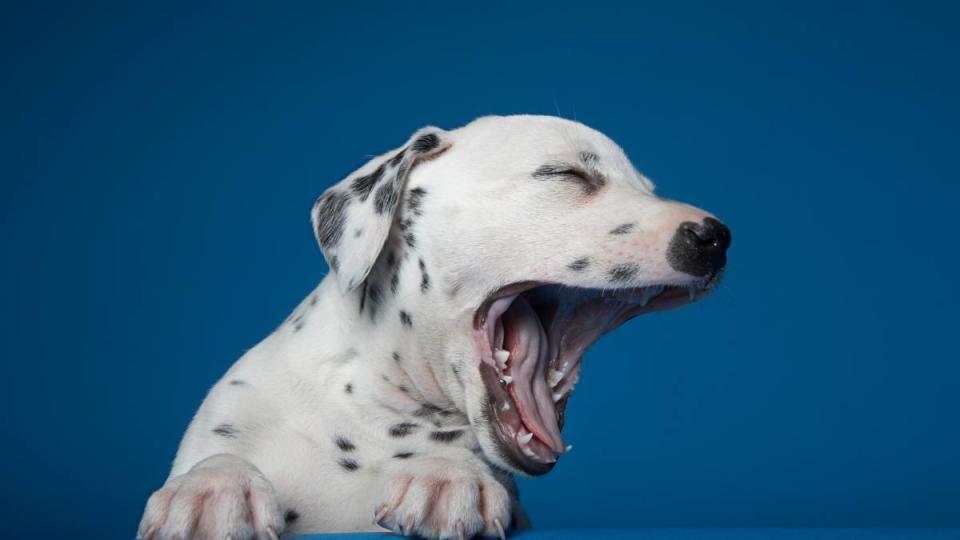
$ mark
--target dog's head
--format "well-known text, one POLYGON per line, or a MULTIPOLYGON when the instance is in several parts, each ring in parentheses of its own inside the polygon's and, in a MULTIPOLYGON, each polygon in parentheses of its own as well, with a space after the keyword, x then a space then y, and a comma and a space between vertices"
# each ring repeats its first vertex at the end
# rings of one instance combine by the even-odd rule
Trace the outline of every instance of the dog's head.
POLYGON ((446 395, 466 413, 488 458, 514 472, 537 475, 547 472, 566 448, 561 436, 564 409, 579 377, 581 356, 596 339, 631 318, 644 313, 672 308, 701 298, 715 287, 724 270, 731 232, 704 210, 655 196, 653 183, 635 170, 621 149, 603 134, 578 123, 550 116, 484 117, 452 132, 428 127, 418 132, 400 149, 376 158, 318 198, 313 217, 320 244, 344 295, 355 295, 365 324, 393 325, 414 346, 446 395))

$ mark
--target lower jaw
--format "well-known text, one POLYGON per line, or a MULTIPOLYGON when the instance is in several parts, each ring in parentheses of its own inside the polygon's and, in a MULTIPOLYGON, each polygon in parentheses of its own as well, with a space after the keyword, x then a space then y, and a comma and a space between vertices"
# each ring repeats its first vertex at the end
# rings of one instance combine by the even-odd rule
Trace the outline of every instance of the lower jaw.
MULTIPOLYGON (((492 438, 497 447, 497 452, 506 464, 519 472, 532 476, 539 476, 547 473, 555 466, 558 454, 534 436, 526 446, 533 455, 528 455, 522 451, 517 441, 517 433, 524 427, 518 413, 516 404, 506 391, 489 390, 494 388, 500 389, 499 378, 494 368, 483 363, 480 367, 480 373, 488 392, 485 409, 485 414, 492 438)), ((559 420, 562 428, 563 414, 567 399, 565 398, 556 404, 559 420)))

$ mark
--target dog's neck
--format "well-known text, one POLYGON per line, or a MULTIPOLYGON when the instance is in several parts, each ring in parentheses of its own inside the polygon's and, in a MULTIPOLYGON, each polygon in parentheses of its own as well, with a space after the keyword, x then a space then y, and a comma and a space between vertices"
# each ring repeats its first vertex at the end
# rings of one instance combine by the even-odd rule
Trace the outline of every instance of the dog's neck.
POLYGON ((363 363, 363 369, 375 374, 376 383, 384 388, 380 396, 384 405, 395 411, 422 416, 435 412, 444 418, 461 414, 462 403, 455 399, 449 370, 442 369, 443 344, 429 341, 428 335, 435 340, 445 335, 438 320, 428 318, 442 310, 432 307, 430 295, 418 292, 404 296, 402 288, 397 295, 388 291, 377 291, 377 282, 369 281, 346 293, 340 291, 333 276, 328 276, 291 316, 288 322, 295 329, 298 324, 305 325, 302 330, 318 349, 325 349, 324 355, 334 359, 353 356, 363 363), (318 315, 315 321, 308 321, 297 314, 313 310, 318 315))

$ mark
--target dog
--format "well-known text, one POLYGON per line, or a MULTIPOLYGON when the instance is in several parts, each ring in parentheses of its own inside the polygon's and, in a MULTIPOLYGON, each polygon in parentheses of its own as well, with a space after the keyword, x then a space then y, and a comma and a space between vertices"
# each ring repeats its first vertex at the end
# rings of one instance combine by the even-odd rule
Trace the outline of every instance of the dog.
POLYGON ((703 298, 717 286, 725 267, 731 231, 709 212, 655 195, 653 183, 634 168, 621 148, 603 134, 579 123, 553 116, 485 116, 451 132, 429 126, 414 133, 402 147, 376 157, 324 192, 312 207, 312 224, 331 272, 273 333, 241 357, 212 388, 185 433, 166 483, 148 499, 138 533, 140 538, 277 538, 281 534, 333 531, 391 531, 428 538, 505 537, 506 531, 530 524, 520 505, 513 475, 541 476, 570 448, 561 436, 566 405, 578 380, 583 352, 599 337, 637 315, 676 307, 703 298))

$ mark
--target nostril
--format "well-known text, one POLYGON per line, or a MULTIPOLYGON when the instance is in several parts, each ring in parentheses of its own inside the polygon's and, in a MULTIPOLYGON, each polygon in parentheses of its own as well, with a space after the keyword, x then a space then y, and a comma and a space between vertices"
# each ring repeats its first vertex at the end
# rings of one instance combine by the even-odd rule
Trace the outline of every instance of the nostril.
POLYGON ((720 250, 725 250, 729 247, 731 240, 731 234, 728 228, 718 220, 711 218, 705 218, 703 224, 699 231, 699 236, 706 245, 712 248, 720 250))
POLYGON ((705 242, 701 231, 702 227, 698 224, 691 222, 685 222, 680 225, 680 229, 683 235, 696 244, 701 244, 705 242))
POLYGON ((713 227, 690 222, 684 222, 680 227, 682 233, 690 242, 694 246, 698 249, 709 249, 719 247, 720 239, 716 231, 713 227))

